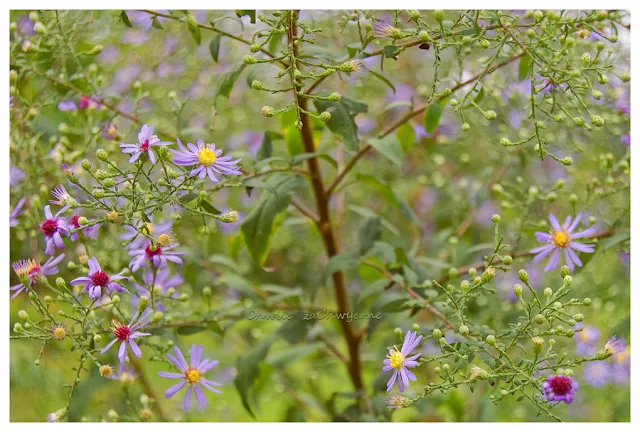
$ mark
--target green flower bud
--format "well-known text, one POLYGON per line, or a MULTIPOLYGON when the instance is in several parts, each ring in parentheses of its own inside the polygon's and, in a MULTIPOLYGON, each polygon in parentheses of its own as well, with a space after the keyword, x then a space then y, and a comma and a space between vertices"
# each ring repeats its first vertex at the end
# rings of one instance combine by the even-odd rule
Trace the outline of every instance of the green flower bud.
POLYGON ((188 294, 184 293, 179 296, 179 301, 184 302, 188 301, 190 297, 189 296, 188 294))
POLYGON ((233 223, 237 221, 240 214, 236 211, 230 211, 232 212, 224 213, 217 219, 224 223, 233 223))
POLYGON ((513 288, 513 291, 515 295, 519 298, 521 297, 523 292, 523 288, 522 285, 518 284, 515 284, 513 288))
POLYGON ((207 286, 208 287, 204 287, 202 291, 202 295, 205 297, 211 297, 212 295, 212 290, 211 288, 207 286))
POLYGON ((34 31, 39 34, 45 34, 47 30, 43 23, 41 22, 36 22, 34 25, 34 31))
POLYGON ((253 80, 255 81, 252 81, 251 86, 254 90, 261 90, 264 88, 262 82, 257 80, 253 80))
POLYGON ((575 333, 575 330, 572 329, 568 329, 565 333, 566 336, 569 337, 573 337, 575 333))
POLYGON ((551 288, 550 287, 546 287, 543 291, 544 296, 548 298, 550 298, 553 294, 553 292, 551 288))
POLYGON ((324 112, 320 113, 320 119, 324 122, 328 122, 331 118, 331 114, 327 111, 322 111, 324 112))
POLYGON ((152 323, 156 323, 161 321, 163 317, 163 313, 159 311, 158 311, 154 313, 152 317, 152 323))
POLYGON ((500 139, 500 144, 506 147, 511 145, 512 144, 510 140, 508 138, 504 137, 500 139))
POLYGON ((602 97, 602 93, 600 91, 596 90, 595 89, 592 93, 592 95, 596 100, 600 100, 602 97))
POLYGON ((466 336, 467 335, 469 334, 469 330, 468 326, 464 325, 461 325, 459 328, 459 333, 466 336))
POLYGON ((93 339, 94 343, 98 344, 100 343, 102 339, 101 335, 97 334, 93 336, 93 339))
POLYGON ((545 317, 541 314, 537 314, 534 318, 534 322, 539 325, 544 324, 545 320, 545 317))
POLYGON ((394 335, 399 338, 402 338, 404 334, 402 329, 398 327, 397 326, 394 330, 394 335))
POLYGON ((19 318, 25 321, 26 321, 30 318, 29 317, 28 313, 24 310, 20 310, 18 313, 19 318))
POLYGON ((601 116, 595 115, 591 115, 590 118, 592 124, 597 127, 601 127, 603 126, 605 122, 603 118, 601 116))
POLYGON ((57 277, 55 281, 56 285, 59 289, 66 289, 66 284, 65 280, 61 277, 57 277))
POLYGON ((412 326, 412 330, 416 332, 419 332, 420 330, 420 325, 416 323, 415 322, 412 326))
POLYGON ((98 149, 96 152, 96 157, 100 160, 107 162, 109 160, 107 152, 103 149, 98 149))
POLYGON ((85 160, 82 160, 81 165, 82 168, 87 171, 91 171, 91 164, 87 159, 83 159, 85 160))
POLYGON ((433 10, 434 18, 438 23, 442 23, 444 21, 445 17, 445 12, 442 10, 433 10))
POLYGON ((509 255, 507 255, 503 257, 503 263, 506 265, 508 265, 512 264, 513 260, 513 258, 509 255))
POLYGON ((629 73, 623 73, 619 75, 619 78, 625 83, 630 81, 630 77, 631 78, 629 73))
POLYGON ((568 266, 564 265, 561 268, 561 275, 564 279, 564 277, 571 274, 571 272, 568 266))
POLYGON ((499 223, 501 220, 501 216, 498 214, 493 214, 492 217, 492 222, 495 223, 499 223))
POLYGON ((570 286, 572 283, 572 276, 568 275, 564 276, 564 284, 568 286, 570 286))
POLYGON ((332 93, 328 96, 328 100, 334 101, 338 101, 341 100, 341 96, 339 93, 335 92, 333 93, 332 93))
POLYGON ((461 283, 461 289, 463 293, 469 292, 468 291, 470 287, 470 284, 468 280, 463 280, 461 283))
POLYGON ((263 106, 260 111, 263 116, 268 117, 272 117, 276 115, 276 112, 274 108, 269 106, 263 106))
POLYGON ((88 219, 85 217, 83 216, 78 218, 78 223, 81 225, 85 225, 89 223, 88 219))
POLYGON ((573 159, 570 157, 565 157, 560 160, 563 165, 567 166, 571 166, 573 163, 573 159))
POLYGON ((148 306, 149 302, 149 298, 146 296, 140 296, 139 300, 138 309, 141 311, 145 309, 148 306))
POLYGON ((261 48, 260 45, 256 44, 251 44, 249 48, 252 53, 256 53, 256 52, 260 51, 261 48))
POLYGON ((552 307, 557 310, 563 309, 562 308, 563 306, 561 302, 557 301, 553 303, 552 307))
POLYGON ((443 334, 441 330, 436 328, 432 332, 432 334, 435 339, 439 339, 442 338, 443 334))
POLYGON ((24 329, 21 323, 17 322, 14 325, 13 331, 16 333, 20 333, 24 331, 24 329))
POLYGON ((473 278, 475 278, 477 273, 477 269, 473 268, 470 268, 468 272, 469 276, 473 278))
POLYGON ((591 62, 591 56, 589 53, 585 53, 581 56, 580 60, 582 64, 586 66, 587 65, 591 62))
POLYGON ((470 130, 470 128, 471 128, 469 124, 465 122, 461 126, 462 130, 466 132, 470 130))
POLYGON ((114 295, 112 298, 112 303, 117 304, 119 304, 121 299, 119 295, 114 295))
POLYGON ((522 282, 527 283, 529 282, 529 276, 526 270, 524 269, 522 269, 518 271, 518 277, 522 282))
POLYGON ((439 340, 440 345, 446 345, 448 344, 446 339, 445 337, 441 337, 439 340))
POLYGON ((486 338, 486 343, 492 346, 495 346, 497 342, 495 336, 490 334, 486 338))
POLYGON ((480 282, 483 284, 487 283, 493 279, 494 276, 495 278, 496 272, 495 268, 491 267, 489 267, 482 273, 480 282))
POLYGON ((253 56, 249 55, 245 55, 243 58, 244 63, 248 65, 256 64, 257 62, 257 61, 253 56))
POLYGON ((488 40, 484 39, 480 39, 479 44, 483 49, 488 49, 490 46, 490 42, 488 40))
POLYGON ((583 306, 590 306, 592 302, 593 301, 589 298, 585 298, 582 303, 583 306))
POLYGON ((425 31, 423 30, 418 33, 418 37, 425 42, 430 40, 428 33, 425 31))
POLYGON ((574 117, 573 120, 576 125, 580 127, 584 126, 585 122, 583 118, 581 117, 574 117))
POLYGON ((492 121, 490 120, 495 120, 497 117, 496 111, 490 110, 483 113, 485 118, 486 119, 492 121))

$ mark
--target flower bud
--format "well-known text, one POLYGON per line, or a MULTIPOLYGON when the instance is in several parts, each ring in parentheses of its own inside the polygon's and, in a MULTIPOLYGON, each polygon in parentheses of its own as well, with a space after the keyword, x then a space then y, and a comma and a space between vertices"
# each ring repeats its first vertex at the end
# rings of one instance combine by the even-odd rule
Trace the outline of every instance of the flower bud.
POLYGON ((575 334, 575 330, 571 329, 568 329, 565 333, 566 336, 569 337, 573 337, 575 334))
POLYGON ((538 336, 532 338, 532 342, 534 354, 538 355, 542 350, 544 343, 544 339, 538 336))
POLYGON ((402 329, 398 327, 397 326, 394 330, 394 335, 399 338, 402 338, 404 333, 402 329))
POLYGON ((83 216, 82 216, 78 218, 78 222, 81 226, 83 225, 87 225, 89 222, 87 218, 83 216))
POLYGON ((55 281, 56 285, 59 289, 66 289, 66 284, 65 280, 61 277, 57 277, 55 281))
POLYGON ((495 336, 490 334, 486 338, 486 343, 492 346, 495 346, 497 342, 495 336))
POLYGON ((186 293, 182 293, 179 297, 179 301, 184 302, 188 301, 189 299, 189 295, 186 293))
POLYGON ((587 65, 591 62, 591 55, 588 53, 583 53, 580 59, 580 62, 584 65, 586 66, 587 65))
POLYGON ((91 171, 91 164, 87 159, 83 159, 85 160, 82 160, 81 165, 82 168, 87 171, 91 171))
POLYGON ((111 409, 110 409, 107 414, 109 418, 113 420, 117 420, 119 417, 118 413, 115 410, 111 409))
POLYGON ((466 122, 461 125, 462 130, 465 131, 465 132, 470 130, 470 125, 466 122))
POLYGON ((249 48, 252 53, 256 53, 256 52, 260 51, 261 48, 260 45, 256 44, 251 44, 249 48))
POLYGON ((523 288, 522 285, 518 284, 515 284, 513 288, 513 291, 515 295, 519 298, 521 297, 523 292, 523 288))
POLYGON ((98 334, 97 334, 93 336, 93 339, 94 343, 99 344, 101 342, 102 338, 102 336, 98 334))
POLYGON ((273 117, 276 113, 275 109, 273 107, 267 106, 263 106, 260 111, 263 116, 268 117, 273 117))
POLYGON ((445 16, 445 12, 442 10, 434 10, 434 18, 438 23, 442 23, 444 20, 445 16))
POLYGON ((501 218, 499 214, 495 214, 491 216, 493 217, 491 218, 493 223, 499 223, 501 220, 501 218))
POLYGON ((156 323, 162 320, 163 316, 163 313, 159 311, 158 311, 154 313, 152 317, 152 323, 156 323))
POLYGON ((564 283, 566 286, 570 286, 572 283, 572 277, 571 275, 568 275, 564 276, 564 283))
POLYGON ((580 127, 583 126, 584 126, 585 122, 583 118, 581 117, 574 117, 573 120, 576 125, 580 127))
POLYGON ((470 287, 470 284, 468 280, 463 280, 460 286, 463 293, 469 292, 468 291, 470 287))
POLYGON ((551 288, 550 287, 546 287, 543 292, 545 297, 550 298, 552 296, 553 292, 551 288))
POLYGON ((464 325, 461 325, 459 328, 459 333, 466 336, 467 335, 469 334, 469 330, 468 326, 464 325))
POLYGON ((17 322, 16 322, 13 329, 15 333, 20 333, 24 331, 24 329, 21 323, 17 322))
POLYGON ((324 112, 320 113, 320 119, 324 122, 328 122, 331 118, 331 114, 327 111, 322 111, 324 112))
POLYGON ((420 330, 420 325, 416 323, 415 322, 412 326, 412 330, 416 332, 419 332, 420 330))
POLYGON ((43 23, 41 22, 36 22, 34 25, 33 29, 36 33, 41 34, 45 34, 47 30, 43 23))
POLYGON ((603 118, 601 116, 595 115, 591 115, 590 118, 592 124, 597 127, 602 127, 604 124, 605 123, 603 118))
POLYGON ((148 306, 149 302, 149 298, 146 296, 141 296, 139 299, 138 309, 141 311, 143 310, 148 306))
POLYGON ((495 111, 491 110, 483 113, 485 119, 492 121, 490 120, 495 120, 497 117, 497 115, 495 111))
POLYGON ((562 308, 563 306, 561 302, 557 301, 553 303, 552 307, 557 310, 563 309, 562 308))
POLYGON ((534 322, 539 325, 544 324, 545 320, 546 321, 545 317, 541 314, 537 314, 534 318, 534 322))
POLYGON ((256 64, 257 62, 257 61, 253 56, 249 55, 245 55, 243 58, 244 63, 248 65, 256 64))
POLYGON ((526 270, 524 269, 522 269, 518 271, 518 277, 522 282, 527 283, 529 282, 529 276, 526 270))
POLYGON ((428 33, 425 31, 423 30, 418 33, 418 37, 423 41, 425 42, 430 40, 428 33))
POLYGON ((257 80, 253 80, 255 81, 252 81, 251 86, 254 90, 261 90, 264 88, 262 82, 257 80))
POLYGON ((334 101, 338 101, 341 100, 341 96, 340 93, 334 92, 335 93, 331 93, 328 97, 328 100, 334 101))
POLYGON ((492 267, 488 267, 483 273, 481 276, 481 283, 483 284, 487 283, 493 279, 493 278, 496 274, 496 270, 492 267))
POLYGON ((432 334, 435 339, 439 339, 442 338, 443 334, 441 330, 439 329, 434 329, 432 333, 432 334))
POLYGON ((486 39, 480 39, 479 44, 483 49, 488 49, 490 46, 490 42, 486 39))
POLYGON ((470 268, 468 272, 469 276, 473 278, 475 278, 477 273, 477 269, 473 268, 470 268))
POLYGON ((107 162, 109 160, 107 152, 103 149, 98 149, 96 152, 96 157, 100 160, 107 162))
POLYGON ((512 144, 510 140, 508 138, 504 137, 500 139, 500 144, 506 147, 511 145, 512 144))
POLYGON ((513 260, 513 258, 509 255, 507 255, 503 257, 503 263, 506 265, 508 265, 512 264, 513 260))
POLYGON ((237 221, 240 214, 236 211, 232 211, 227 213, 222 214, 219 218, 220 221, 224 223, 233 223, 237 221))
POLYGON ((479 379, 484 380, 489 378, 489 373, 485 370, 479 367, 474 365, 469 370, 469 378, 473 380, 477 380, 479 379))
POLYGON ((29 320, 29 316, 27 312, 24 310, 20 310, 18 313, 19 318, 25 321, 29 320))

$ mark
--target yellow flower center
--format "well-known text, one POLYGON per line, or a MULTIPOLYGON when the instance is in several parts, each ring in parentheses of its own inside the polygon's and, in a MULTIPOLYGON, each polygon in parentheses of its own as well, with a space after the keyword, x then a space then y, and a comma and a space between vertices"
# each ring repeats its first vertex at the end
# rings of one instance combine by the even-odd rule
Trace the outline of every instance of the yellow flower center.
POLYGON ((203 165, 208 166, 212 165, 215 161, 216 160, 216 156, 214 152, 208 148, 204 148, 198 151, 198 161, 203 165))
POLYGON ((390 359, 390 364, 392 368, 397 369, 399 369, 403 367, 405 358, 403 354, 396 348, 398 347, 394 347, 394 352, 390 355, 386 356, 390 359))
POLYGON ((553 233, 552 237, 554 244, 558 247, 563 248, 567 246, 570 240, 569 234, 563 231, 557 231, 553 233))
POLYGON ((171 241, 170 236, 169 234, 163 233, 158 238, 158 242, 159 246, 164 247, 168 246, 169 245, 171 241))
POLYGON ((119 378, 121 383, 128 383, 132 381, 133 381, 133 376, 126 372, 122 372, 119 378))
POLYGON ((64 339, 66 336, 66 332, 65 328, 61 327, 56 327, 53 331, 53 335, 55 339, 60 340, 64 339))
POLYGON ((110 377, 113 373, 113 368, 109 365, 101 365, 99 369, 100 375, 103 377, 110 377))
POLYGON ((198 382, 200 378, 200 374, 199 370, 191 368, 189 368, 185 373, 185 377, 189 384, 193 385, 194 384, 198 382))

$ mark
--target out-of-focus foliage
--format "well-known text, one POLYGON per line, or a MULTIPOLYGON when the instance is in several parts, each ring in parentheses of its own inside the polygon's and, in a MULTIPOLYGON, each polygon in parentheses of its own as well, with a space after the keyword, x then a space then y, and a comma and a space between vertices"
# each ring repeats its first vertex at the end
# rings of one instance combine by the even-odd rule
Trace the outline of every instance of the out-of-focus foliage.
MULTIPOLYGON (((172 11, 13 11, 10 41, 11 95, 11 263, 24 259, 46 262, 41 222, 53 188, 62 183, 75 201, 63 216, 75 221, 77 240, 66 239, 58 274, 34 282, 11 302, 11 420, 20 421, 68 420, 73 421, 548 421, 625 421, 629 419, 629 348, 608 358, 601 350, 612 335, 629 341, 629 161, 629 14, 620 11, 172 11), (234 159, 241 158, 242 175, 198 179, 170 153, 155 146, 156 165, 144 154, 133 164, 118 144, 137 142, 142 125, 154 126, 159 139, 172 143, 213 143, 234 159), (157 375, 173 367, 164 355, 179 346, 186 355, 190 344, 204 345, 204 356, 221 362, 209 375, 222 385, 204 409, 183 410, 181 394, 166 400, 163 393, 173 382, 157 375), (582 267, 544 272, 547 259, 534 263, 535 231, 550 232, 549 214, 574 217, 582 213, 581 230, 593 225, 595 234, 581 241, 595 246, 595 253, 579 253, 582 267), (129 354, 127 364, 138 375, 132 382, 102 378, 100 365, 118 365, 117 347, 99 354, 112 337, 111 320, 130 321, 143 295, 154 315, 144 330, 152 334, 139 340, 142 358, 129 354), (170 262, 167 268, 184 279, 170 290, 157 288, 130 266, 127 233, 153 248, 170 241, 183 253, 182 264, 170 262), (390 411, 383 360, 411 329, 422 336, 416 379, 404 392, 403 408, 390 411), (91 256, 112 276, 123 271, 125 293, 108 292, 96 303, 69 281, 87 275, 91 256), (580 384, 571 405, 547 402, 542 386, 547 376, 567 375, 580 384), (65 336, 58 341, 53 322, 66 325, 65 336), (167 226, 163 240, 152 227, 167 226)), ((196 151, 200 165, 212 161, 196 151)), ((11 286, 21 283, 12 273, 11 286)))

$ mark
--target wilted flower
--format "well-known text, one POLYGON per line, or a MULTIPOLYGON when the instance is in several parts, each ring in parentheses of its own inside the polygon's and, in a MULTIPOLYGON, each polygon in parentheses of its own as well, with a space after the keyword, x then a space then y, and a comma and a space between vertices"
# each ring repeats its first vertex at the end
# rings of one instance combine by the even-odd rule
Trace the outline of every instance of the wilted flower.
POLYGON ((387 396, 385 402, 388 408, 397 410, 405 407, 409 406, 409 399, 397 393, 393 392, 387 396))
POLYGON ((53 189, 51 193, 55 199, 48 201, 52 204, 58 205, 64 207, 60 211, 62 212, 67 210, 70 205, 76 203, 76 200, 68 193, 63 185, 59 185, 53 189))
POLYGON ((167 353, 167 358, 181 373, 167 372, 159 372, 158 375, 162 377, 174 379, 180 379, 180 382, 166 390, 165 395, 167 399, 171 397, 186 385, 188 385, 184 400, 184 409, 188 411, 191 401, 191 394, 195 392, 195 398, 200 409, 204 408, 208 401, 202 389, 203 387, 218 394, 222 393, 214 387, 223 385, 221 384, 204 378, 203 375, 218 365, 220 361, 206 358, 202 359, 204 349, 204 345, 192 345, 190 351, 190 361, 188 365, 178 346, 174 348, 176 357, 167 353))
POLYGON ((601 360, 606 359, 615 355, 623 351, 626 346, 624 342, 620 340, 613 336, 606 343, 604 348, 598 351, 595 357, 601 360))
POLYGON ((45 250, 45 254, 50 255, 54 255, 55 248, 62 249, 64 248, 64 243, 62 239, 62 235, 69 236, 67 219, 59 216, 66 208, 61 209, 55 216, 51 213, 50 206, 46 205, 44 209, 45 219, 40 225, 40 231, 44 234, 46 246, 45 250))
POLYGON ((73 286, 78 285, 84 285, 91 299, 96 299, 102 296, 102 289, 106 289, 110 292, 117 291, 119 292, 128 291, 115 281, 121 280, 127 278, 119 274, 110 277, 106 272, 101 269, 100 265, 95 257, 93 257, 87 261, 89 272, 88 276, 76 278, 69 283, 73 286))
POLYGON ((419 363, 415 360, 422 354, 420 353, 407 357, 421 342, 423 336, 417 336, 416 332, 408 331, 400 351, 395 347, 389 350, 389 355, 383 361, 383 371, 389 371, 393 370, 393 374, 387 384, 387 392, 390 392, 396 382, 400 392, 403 392, 406 387, 409 387, 409 380, 416 381, 416 377, 408 368, 416 367, 419 363))
POLYGON ((157 136, 153 135, 154 127, 152 126, 143 125, 139 134, 138 135, 138 143, 132 144, 121 143, 120 145, 123 153, 133 154, 129 160, 130 164, 134 162, 144 153, 147 153, 150 161, 152 164, 156 164, 156 157, 151 147, 156 146, 162 146, 171 145, 174 143, 167 141, 161 141, 157 136))
POLYGON ((62 323, 57 323, 52 325, 51 330, 53 337, 57 340, 61 340, 65 338, 67 334, 66 328, 66 324, 62 323))
POLYGON ((38 282, 41 277, 58 273, 57 264, 66 256, 62 254, 55 258, 51 256, 42 266, 36 261, 32 259, 26 260, 20 260, 13 263, 12 268, 20 280, 20 284, 9 287, 11 291, 15 291, 11 298, 15 298, 21 292, 26 289, 26 287, 38 282))
POLYGON ((548 377, 546 381, 541 385, 545 393, 545 397, 550 401, 557 401, 562 402, 563 400, 566 404, 570 404, 573 400, 575 392, 579 387, 579 384, 569 376, 559 375, 548 377))
POLYGON ((572 270, 577 266, 581 267, 582 263, 575 251, 590 253, 594 253, 594 246, 580 243, 572 241, 581 238, 589 237, 595 234, 595 227, 590 227, 586 230, 575 233, 573 233, 582 217, 582 213, 579 213, 573 221, 571 216, 567 216, 563 225, 560 225, 555 215, 551 214, 548 216, 552 226, 551 233, 535 232, 535 236, 539 242, 547 243, 546 245, 531 249, 530 253, 537 254, 534 258, 534 262, 539 262, 552 252, 554 252, 544 269, 546 271, 555 270, 559 262, 561 250, 564 250, 564 256, 568 267, 572 270))
POLYGON ((116 342, 121 341, 120 347, 118 353, 118 357, 120 363, 124 363, 126 359, 126 344, 128 342, 131 349, 136 357, 140 358, 142 354, 141 350, 135 341, 137 338, 150 335, 150 333, 144 333, 137 331, 149 323, 150 321, 149 317, 150 313, 146 313, 138 319, 140 314, 138 311, 134 316, 130 323, 126 325, 116 321, 113 321, 112 331, 116 338, 113 340, 100 351, 100 355, 104 353, 112 347, 116 342))
POLYGON ((119 381, 123 384, 128 384, 135 380, 139 375, 135 372, 133 368, 127 367, 125 363, 121 363, 118 369, 118 373, 116 374, 112 372, 109 376, 105 376, 110 379, 119 381))
POLYGON ((229 175, 242 175, 237 165, 242 159, 232 160, 232 156, 222 156, 222 149, 216 149, 215 144, 211 143, 206 144, 200 139, 197 140, 197 146, 191 143, 187 143, 186 149, 178 138, 177 143, 180 150, 171 150, 175 156, 173 162, 177 165, 186 166, 197 165, 188 175, 193 176, 198 175, 201 179, 208 175, 209 179, 214 182, 219 182, 214 173, 229 175))
POLYGON ((46 419, 47 417, 47 422, 57 422, 61 420, 65 416, 67 412, 67 411, 66 407, 55 412, 47 414, 46 419))
POLYGON ((15 207, 11 210, 10 215, 10 227, 16 226, 18 224, 18 220, 17 218, 24 212, 23 207, 25 202, 25 198, 23 197, 16 203, 15 207))

